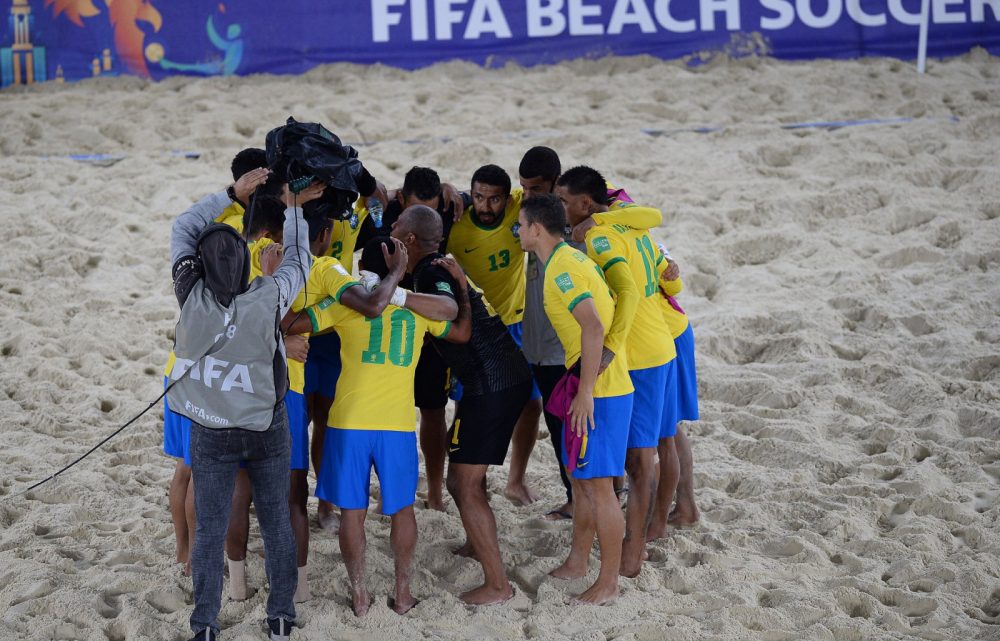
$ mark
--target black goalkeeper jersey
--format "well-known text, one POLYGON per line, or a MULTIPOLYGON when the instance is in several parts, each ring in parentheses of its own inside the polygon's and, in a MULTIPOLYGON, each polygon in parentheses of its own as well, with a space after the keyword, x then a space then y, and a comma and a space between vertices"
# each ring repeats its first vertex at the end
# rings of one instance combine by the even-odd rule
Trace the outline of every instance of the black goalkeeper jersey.
MULTIPOLYGON (((469 342, 463 345, 455 344, 439 339, 431 339, 434 345, 463 386, 463 395, 476 396, 502 391, 531 380, 530 366, 499 316, 490 306, 479 290, 470 282, 468 287, 471 310, 472 333, 469 342)), ((449 296, 456 299, 457 285, 446 269, 430 264, 442 254, 433 254, 421 260, 413 270, 414 292, 449 296)))

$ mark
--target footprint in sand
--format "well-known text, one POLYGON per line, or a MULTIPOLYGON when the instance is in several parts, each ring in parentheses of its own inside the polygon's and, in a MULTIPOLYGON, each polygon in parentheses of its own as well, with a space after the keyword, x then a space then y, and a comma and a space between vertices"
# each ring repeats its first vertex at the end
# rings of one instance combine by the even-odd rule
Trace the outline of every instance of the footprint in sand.
POLYGON ((119 593, 114 590, 108 590, 100 593, 95 600, 95 608, 99 615, 108 619, 114 619, 120 614, 121 610, 119 593))
POLYGON ((183 594, 176 592, 165 592, 155 591, 148 594, 144 597, 147 603, 160 613, 165 614, 171 614, 186 607, 185 599, 183 594))
POLYGON ((47 581, 43 580, 35 583, 30 586, 18 597, 11 601, 10 605, 14 606, 33 599, 43 598, 51 594, 56 589, 53 585, 47 581))

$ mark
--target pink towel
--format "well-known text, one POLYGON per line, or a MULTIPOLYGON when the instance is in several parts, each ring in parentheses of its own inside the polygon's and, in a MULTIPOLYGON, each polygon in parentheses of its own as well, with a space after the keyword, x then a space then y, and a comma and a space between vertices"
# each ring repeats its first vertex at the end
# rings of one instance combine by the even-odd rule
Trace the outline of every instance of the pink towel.
POLYGON ((673 296, 668 295, 664 294, 669 304, 677 311, 682 314, 686 313, 673 296))
POLYGON ((579 437, 572 428, 570 409, 572 402, 577 394, 580 382, 578 364, 570 368, 557 383, 546 405, 546 410, 561 420, 563 424, 563 447, 566 454, 568 472, 573 472, 584 443, 584 437, 579 437))

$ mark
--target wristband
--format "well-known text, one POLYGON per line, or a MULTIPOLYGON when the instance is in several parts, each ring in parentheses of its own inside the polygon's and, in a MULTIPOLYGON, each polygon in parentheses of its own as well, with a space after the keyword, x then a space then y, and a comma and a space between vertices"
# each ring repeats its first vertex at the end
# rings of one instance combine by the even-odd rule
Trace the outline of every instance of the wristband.
POLYGON ((233 203, 240 203, 236 195, 235 189, 235 185, 231 183, 226 189, 227 195, 233 203))
POLYGON ((394 305, 398 307, 405 307, 407 296, 407 291, 401 287, 397 287, 390 300, 390 304, 394 305))

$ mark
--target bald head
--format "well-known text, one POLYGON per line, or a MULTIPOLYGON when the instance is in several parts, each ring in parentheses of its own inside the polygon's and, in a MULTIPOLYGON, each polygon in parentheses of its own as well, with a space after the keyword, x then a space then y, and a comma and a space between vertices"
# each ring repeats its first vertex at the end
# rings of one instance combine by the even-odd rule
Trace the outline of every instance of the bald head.
POLYGON ((416 239, 416 244, 423 250, 429 252, 435 251, 443 239, 443 224, 439 213, 426 205, 413 205, 402 212, 394 227, 394 236, 401 237, 396 234, 413 234, 416 239))

